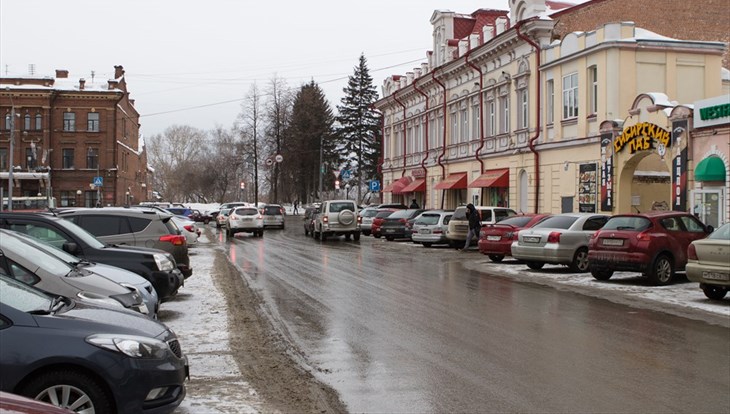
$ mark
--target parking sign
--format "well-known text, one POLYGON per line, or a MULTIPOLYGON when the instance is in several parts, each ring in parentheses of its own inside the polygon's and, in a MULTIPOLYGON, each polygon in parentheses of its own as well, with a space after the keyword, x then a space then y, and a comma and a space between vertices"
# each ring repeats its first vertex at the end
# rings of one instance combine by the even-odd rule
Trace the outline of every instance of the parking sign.
POLYGON ((381 191, 380 190, 380 182, 377 180, 371 180, 370 183, 370 191, 375 192, 381 191))

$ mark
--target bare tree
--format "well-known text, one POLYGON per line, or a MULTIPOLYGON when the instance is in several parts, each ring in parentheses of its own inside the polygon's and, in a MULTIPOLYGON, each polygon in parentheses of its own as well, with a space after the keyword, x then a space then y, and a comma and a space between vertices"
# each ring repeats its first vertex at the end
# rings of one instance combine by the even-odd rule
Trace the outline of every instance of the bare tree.
POLYGON ((204 150, 207 137, 206 132, 186 125, 173 125, 160 134, 151 137, 147 142, 148 162, 155 169, 154 180, 154 190, 160 193, 169 200, 177 200, 186 201, 190 199, 190 182, 197 176, 200 167, 196 162, 198 156, 204 150))
MULTIPOLYGON (((291 92, 284 79, 274 76, 270 81, 266 91, 266 94, 268 98, 265 107, 265 116, 267 123, 265 134, 266 140, 266 149, 268 153, 266 164, 271 167, 270 169, 271 173, 268 180, 270 184, 271 192, 269 199, 275 203, 280 203, 281 169, 277 156, 283 157, 282 148, 284 144, 284 132, 290 120, 292 100, 291 92)), ((291 193, 285 193, 287 201, 291 201, 291 193)), ((292 160, 284 160, 281 162, 287 162, 292 160)))
POLYGON ((258 204, 259 198, 259 136, 263 128, 263 120, 261 114, 261 94, 255 82, 250 88, 242 104, 241 112, 238 116, 238 124, 237 129, 242 139, 243 156, 247 158, 250 154, 253 167, 254 203, 258 204))

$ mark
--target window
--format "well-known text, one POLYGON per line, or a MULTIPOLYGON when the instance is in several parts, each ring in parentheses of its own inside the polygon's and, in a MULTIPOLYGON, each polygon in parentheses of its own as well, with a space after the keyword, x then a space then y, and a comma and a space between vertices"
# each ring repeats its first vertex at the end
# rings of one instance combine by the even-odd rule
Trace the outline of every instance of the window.
POLYGON ((66 148, 62 149, 62 168, 67 169, 75 168, 74 167, 74 149, 71 149, 66 148))
POLYGON ((4 148, 0 148, 0 171, 8 171, 8 162, 9 164, 8 157, 8 149, 4 148))
POLYGON ((588 100, 589 102, 589 114, 597 114, 598 96, 598 89, 597 70, 597 66, 592 66, 588 68, 589 92, 588 100))
POLYGON ((406 154, 410 154, 414 153, 415 147, 414 136, 414 132, 412 124, 410 124, 407 128, 407 139, 406 154))
POLYGON ((28 114, 27 113, 24 117, 24 123, 23 130, 27 131, 31 129, 31 116, 28 114))
MULTIPOLYGON (((73 207, 77 205, 77 197, 75 192, 73 191, 61 191, 61 197, 60 202, 61 207, 73 207)), ((78 200, 79 202, 82 200, 78 200)))
POLYGON ((87 131, 92 132, 99 132, 100 128, 99 123, 100 116, 99 118, 99 113, 93 112, 89 113, 88 112, 87 125, 87 131))
POLYGON ((468 114, 468 110, 465 104, 460 111, 460 142, 468 142, 469 138, 469 129, 468 114))
POLYGON ((474 137, 481 138, 480 121, 480 112, 479 103, 478 99, 474 99, 472 106, 472 136, 474 137))
POLYGON ((494 101, 492 100, 493 101, 489 101, 489 136, 493 136, 496 135, 496 106, 494 101))
POLYGON ((394 156, 398 156, 401 155, 402 144, 401 137, 401 133, 398 129, 395 133, 395 138, 394 142, 395 146, 393 153, 394 156))
POLYGON ((443 137, 445 132, 445 121, 443 116, 439 116, 437 119, 437 129, 436 127, 437 135, 437 140, 440 144, 435 147, 443 146, 443 140, 439 141, 439 139, 443 137))
POLYGON ((574 118, 578 116, 578 77, 576 73, 563 77, 563 119, 574 118))
POLYGON ((27 169, 34 169, 36 166, 36 160, 34 148, 32 148, 28 147, 27 149, 26 147, 26 159, 27 163, 26 165, 27 169))
POLYGON ((82 227, 97 237, 116 235, 122 235, 131 233, 131 229, 126 217, 107 215, 85 215, 76 218, 82 227))
POLYGON ((504 96, 500 98, 501 108, 501 124, 500 133, 510 133, 510 104, 508 96, 504 96))
POLYGON ((75 113, 71 112, 65 112, 63 115, 63 131, 67 132, 71 132, 75 131, 75 113))
POLYGON ((40 114, 36 114, 35 119, 35 127, 34 129, 39 131, 42 130, 42 115, 40 114))
POLYGON ((11 114, 7 113, 5 117, 4 129, 9 130, 13 129, 12 121, 12 117, 11 114))
POLYGON ((451 113, 450 117, 451 121, 450 136, 450 143, 456 143, 458 138, 458 128, 459 122, 457 112, 455 108, 454 108, 451 113))
POLYGON ((99 166, 99 152, 97 148, 89 148, 87 152, 86 167, 86 168, 93 169, 97 169, 99 166))
POLYGON ((547 81, 546 88, 546 98, 547 100, 546 105, 547 109, 546 120, 548 124, 554 123, 554 81, 551 79, 547 81))
POLYGON ((526 129, 529 125, 529 119, 528 90, 524 89, 518 92, 519 99, 518 128, 522 129, 526 129))
POLYGON ((424 149, 423 130, 423 126, 421 122, 420 117, 416 122, 414 127, 415 129, 415 138, 416 136, 415 151, 418 152, 422 152, 424 149))
POLYGON ((429 144, 429 148, 433 149, 437 147, 437 143, 436 145, 437 140, 436 119, 432 118, 428 120, 429 126, 428 134, 429 144))

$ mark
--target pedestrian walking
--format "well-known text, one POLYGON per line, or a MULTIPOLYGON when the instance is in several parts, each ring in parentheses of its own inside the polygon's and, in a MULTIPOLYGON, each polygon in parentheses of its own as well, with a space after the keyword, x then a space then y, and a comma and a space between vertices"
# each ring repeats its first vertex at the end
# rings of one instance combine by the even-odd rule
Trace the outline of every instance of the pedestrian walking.
POLYGON ((481 219, 480 214, 473 204, 469 203, 467 207, 466 215, 468 220, 468 225, 469 229, 466 238, 464 247, 460 251, 466 251, 469 249, 472 239, 474 238, 478 240, 481 227, 481 219))
POLYGON ((293 204, 293 215, 298 215, 298 209, 299 201, 297 200, 295 200, 293 204))
POLYGON ((409 208, 413 209, 417 209, 420 208, 416 200, 417 199, 412 199, 412 203, 410 204, 409 208))

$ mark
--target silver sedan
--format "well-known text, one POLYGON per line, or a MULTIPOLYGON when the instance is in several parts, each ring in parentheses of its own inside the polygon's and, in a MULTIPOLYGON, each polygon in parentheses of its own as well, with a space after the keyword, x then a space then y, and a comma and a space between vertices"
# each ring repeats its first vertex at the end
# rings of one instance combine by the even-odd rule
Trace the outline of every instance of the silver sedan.
POLYGON ((435 244, 447 244, 450 242, 446 237, 449 222, 453 214, 453 211, 432 211, 423 212, 414 222, 411 238, 413 242, 420 243, 425 247, 429 247, 435 244))
POLYGON ((588 271, 588 246, 590 237, 606 223, 609 217, 608 215, 589 213, 563 213, 548 218, 531 228, 523 230, 518 233, 518 240, 513 242, 511 246, 512 256, 516 259, 524 261, 530 269, 541 269, 546 263, 568 265, 571 271, 584 272, 588 271))

